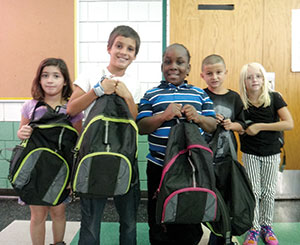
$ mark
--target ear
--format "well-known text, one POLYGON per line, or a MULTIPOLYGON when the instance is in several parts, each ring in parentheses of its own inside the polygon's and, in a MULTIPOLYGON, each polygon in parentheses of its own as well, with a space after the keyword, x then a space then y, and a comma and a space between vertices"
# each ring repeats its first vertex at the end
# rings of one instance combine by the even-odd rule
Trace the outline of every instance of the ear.
POLYGON ((191 64, 189 64, 187 70, 187 75, 190 73, 191 69, 191 64))
POLYGON ((111 50, 111 49, 107 44, 107 51, 109 55, 111 50))
POLYGON ((204 79, 204 75, 202 71, 200 74, 200 75, 202 79, 204 79))
POLYGON ((161 64, 161 72, 163 72, 163 64, 161 64))

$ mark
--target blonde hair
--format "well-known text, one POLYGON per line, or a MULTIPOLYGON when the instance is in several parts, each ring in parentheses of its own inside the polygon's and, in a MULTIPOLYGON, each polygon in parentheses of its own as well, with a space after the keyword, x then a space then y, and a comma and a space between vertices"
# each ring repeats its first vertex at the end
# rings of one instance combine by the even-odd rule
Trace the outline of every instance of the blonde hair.
POLYGON ((271 102, 269 92, 269 88, 268 81, 266 77, 266 71, 264 67, 260 64, 255 62, 253 62, 243 66, 240 73, 240 77, 239 81, 240 87, 240 94, 244 107, 244 109, 248 109, 250 104, 251 104, 247 94, 245 83, 247 79, 248 75, 248 67, 252 67, 259 70, 261 73, 263 77, 263 83, 261 93, 258 99, 259 104, 264 106, 265 107, 269 106, 271 102))

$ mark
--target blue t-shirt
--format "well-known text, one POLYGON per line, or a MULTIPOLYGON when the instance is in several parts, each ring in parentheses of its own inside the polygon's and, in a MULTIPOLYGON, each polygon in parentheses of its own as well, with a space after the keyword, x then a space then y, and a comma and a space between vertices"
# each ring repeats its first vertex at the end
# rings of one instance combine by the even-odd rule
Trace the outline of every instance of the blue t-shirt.
MULTIPOLYGON (((189 104, 195 107, 199 115, 215 117, 215 113, 213 103, 203 89, 190 85, 186 82, 179 86, 174 85, 162 80, 159 86, 147 91, 141 100, 139 106, 137 120, 138 121, 146 117, 150 117, 160 113, 164 112, 170 103, 176 103, 184 105, 189 104)), ((153 132, 148 135, 149 149, 150 153, 147 155, 147 159, 154 163, 162 166, 164 160, 165 152, 171 127, 177 123, 175 119, 168 121, 166 121, 158 128, 153 132)), ((204 133, 203 129, 199 128, 202 135, 204 133)))

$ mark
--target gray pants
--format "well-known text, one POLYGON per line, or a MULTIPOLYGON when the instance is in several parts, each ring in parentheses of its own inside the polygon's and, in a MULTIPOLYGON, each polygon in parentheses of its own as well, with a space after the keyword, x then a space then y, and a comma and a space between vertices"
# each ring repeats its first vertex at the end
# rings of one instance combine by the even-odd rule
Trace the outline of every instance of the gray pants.
POLYGON ((256 206, 254 212, 253 228, 257 230, 261 230, 261 225, 271 226, 273 222, 274 206, 277 183, 278 172, 280 161, 280 153, 274 155, 266 156, 259 156, 243 153, 242 158, 246 171, 247 172, 253 188, 254 196, 255 194, 256 206))

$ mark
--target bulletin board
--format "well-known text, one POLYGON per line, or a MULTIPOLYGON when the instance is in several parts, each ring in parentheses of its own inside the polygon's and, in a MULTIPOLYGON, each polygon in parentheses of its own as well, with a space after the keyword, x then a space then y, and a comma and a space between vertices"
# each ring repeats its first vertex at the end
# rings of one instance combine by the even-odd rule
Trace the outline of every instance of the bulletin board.
POLYGON ((49 57, 62 58, 67 64, 72 80, 74 79, 74 0, 54 0, 48 1, 28 0, 24 1, 16 0, 1 0, 0 5, 0 83, 0 99, 22 99, 31 97, 30 91, 32 82, 39 64, 43 59, 49 57))

